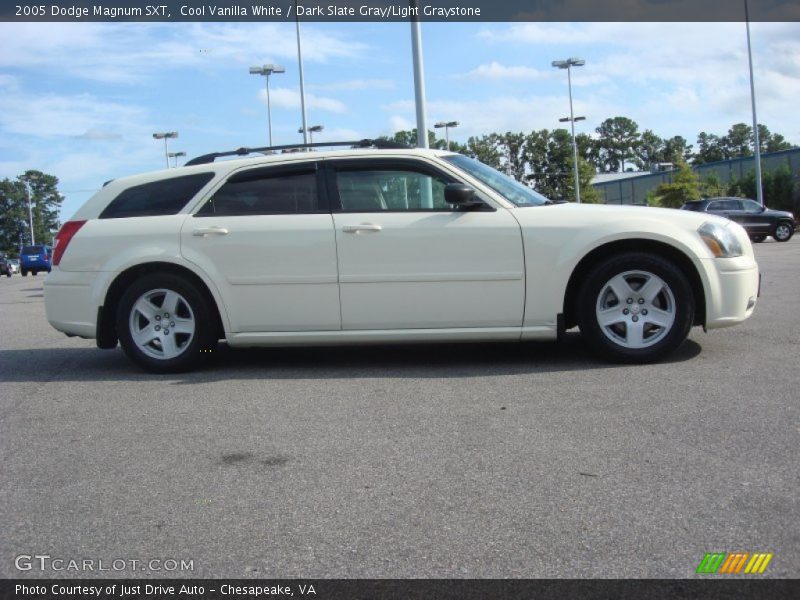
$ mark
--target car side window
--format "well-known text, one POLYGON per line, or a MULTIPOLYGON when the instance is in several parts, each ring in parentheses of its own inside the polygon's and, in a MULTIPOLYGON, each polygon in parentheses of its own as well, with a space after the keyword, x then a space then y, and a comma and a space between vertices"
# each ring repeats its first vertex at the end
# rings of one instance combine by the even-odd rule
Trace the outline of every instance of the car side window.
POLYGON ((725 211, 740 210, 740 204, 738 200, 717 200, 719 201, 710 202, 708 206, 708 211, 725 211))
POLYGON ((742 201, 744 211, 750 213, 757 213, 761 212, 761 205, 755 201, 749 200, 742 201))
POLYGON ((725 201, 725 210, 734 211, 738 211, 742 210, 742 204, 740 200, 731 199, 725 201))
POLYGON ((336 184, 342 212, 402 212, 451 211, 455 208, 444 200, 444 189, 448 182, 442 178, 409 169, 367 169, 339 170, 336 174, 336 184))
POLYGON ((283 172, 257 170, 252 173, 245 172, 232 175, 228 180, 199 211, 195 216, 235 216, 315 213, 320 211, 317 189, 317 179, 316 172, 313 167, 305 171, 283 172))
POLYGON ((109 203, 99 216, 101 219, 170 215, 176 214, 213 178, 214 174, 210 172, 185 176, 173 177, 131 187, 124 190, 109 203))

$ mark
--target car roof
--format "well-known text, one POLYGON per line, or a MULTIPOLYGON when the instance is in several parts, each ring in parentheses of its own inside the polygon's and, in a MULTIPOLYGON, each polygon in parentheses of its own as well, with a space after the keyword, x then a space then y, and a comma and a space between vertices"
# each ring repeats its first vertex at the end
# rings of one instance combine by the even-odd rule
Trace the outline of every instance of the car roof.
POLYGON ((459 153, 435 149, 410 148, 376 149, 371 148, 365 149, 356 148, 335 150, 292 152, 223 160, 129 175, 108 181, 103 187, 110 185, 127 187, 142 183, 192 174, 213 172, 217 175, 226 175, 235 170, 251 166, 268 166, 272 164, 285 164, 324 160, 335 158, 359 158, 363 159, 385 157, 431 157, 454 156, 459 153))

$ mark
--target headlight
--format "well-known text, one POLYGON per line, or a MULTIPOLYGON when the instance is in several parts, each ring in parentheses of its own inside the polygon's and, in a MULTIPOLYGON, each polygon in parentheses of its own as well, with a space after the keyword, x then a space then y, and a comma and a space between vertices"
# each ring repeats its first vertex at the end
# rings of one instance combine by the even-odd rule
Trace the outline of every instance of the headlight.
POLYGON ((728 258, 741 256, 744 253, 741 245, 735 234, 726 227, 713 222, 705 222, 697 231, 700 236, 714 256, 718 258, 728 258))

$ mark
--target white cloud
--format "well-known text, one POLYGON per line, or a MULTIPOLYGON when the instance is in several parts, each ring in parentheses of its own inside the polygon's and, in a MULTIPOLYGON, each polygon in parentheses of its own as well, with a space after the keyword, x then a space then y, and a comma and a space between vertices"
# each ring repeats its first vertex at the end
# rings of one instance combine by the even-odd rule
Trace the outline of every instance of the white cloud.
MULTIPOLYGON (((272 107, 277 107, 289 109, 295 109, 301 107, 300 95, 298 90, 283 88, 270 89, 270 100, 272 107)), ((305 98, 307 109, 314 109, 336 113, 343 113, 347 112, 347 106, 341 101, 331 98, 313 95, 315 94, 305 93, 305 98)), ((266 104, 266 91, 262 89, 259 93, 260 100, 266 104)))
POLYGON ((4 132, 42 138, 65 137, 92 139, 107 139, 111 136, 117 137, 130 132, 133 123, 140 122, 145 118, 145 112, 139 108, 122 104, 100 100, 88 94, 64 95, 34 95, 33 94, 4 94, 0 99, 0 126, 4 132))
POLYGON ((417 125, 412 121, 404 117, 398 115, 394 115, 390 117, 389 122, 390 131, 386 133, 390 135, 398 131, 408 131, 414 129, 417 125))
POLYGON ((552 74, 531 67, 523 66, 505 66, 496 61, 490 63, 481 65, 465 74, 461 77, 469 78, 484 79, 502 79, 525 80, 536 80, 546 78, 552 74))
MULTIPOLYGON (((51 70, 88 80, 122 84, 136 84, 172 69, 230 69, 232 64, 241 66, 285 61, 287 65, 296 65, 296 43, 294 27, 284 23, 191 23, 146 25, 138 23, 0 23, 0 68, 35 68, 45 71, 51 70)), ((324 63, 331 60, 358 57, 366 51, 366 45, 360 42, 344 39, 315 26, 303 26, 302 37, 304 60, 324 63)))

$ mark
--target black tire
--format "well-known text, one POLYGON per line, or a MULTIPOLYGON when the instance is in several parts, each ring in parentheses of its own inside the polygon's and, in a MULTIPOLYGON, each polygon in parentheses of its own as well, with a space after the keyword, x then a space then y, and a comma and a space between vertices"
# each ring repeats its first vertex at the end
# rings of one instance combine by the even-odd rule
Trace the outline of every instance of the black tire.
POLYGON ((10 278, 12 276, 12 272, 9 268, 5 273, 8 278, 10 278))
POLYGON ((764 242, 766 238, 766 234, 755 234, 750 236, 751 241, 754 243, 760 243, 764 242))
MULTIPOLYGON (((182 276, 166 273, 153 273, 136 280, 124 292, 117 306, 116 321, 116 330, 120 344, 128 357, 145 370, 156 373, 171 373, 188 371, 198 367, 212 352, 217 343, 216 318, 204 295, 193 282, 182 276), (185 339, 178 355, 171 358, 160 358, 152 355, 160 346, 160 342, 153 342, 142 349, 133 339, 131 322, 136 318, 147 320, 143 317, 132 317, 134 304, 146 294, 151 293, 158 294, 157 290, 164 290, 177 293, 183 302, 182 307, 194 320, 194 332, 192 337, 185 339)), ((173 335, 173 338, 177 344, 178 336, 173 335)), ((165 331, 169 335, 166 327, 160 335, 165 331)))
POLYGON ((38 271, 31 271, 32 275, 35 276, 38 274, 38 271))
POLYGON ((787 242, 793 235, 794 229, 791 223, 787 222, 779 222, 773 231, 772 236, 776 241, 781 242, 787 242))
POLYGON ((28 271, 23 269, 22 271, 21 269, 21 273, 23 277, 27 277, 28 273, 28 271))
POLYGON ((686 276, 672 262, 653 254, 631 252, 610 257, 593 268, 586 278, 577 301, 578 323, 582 334, 594 350, 602 357, 616 362, 637 363, 655 362, 665 357, 679 347, 686 338, 693 323, 695 310, 693 293, 686 276), (652 301, 645 301, 633 287, 639 284, 643 289, 644 283, 651 280, 659 291, 652 301), (627 298, 617 299, 610 286, 613 279, 620 276, 629 287, 625 288, 627 298), (601 309, 610 312, 619 311, 618 316, 612 316, 617 322, 603 326, 598 322, 601 309), (662 314, 672 318, 672 322, 666 326, 653 325, 650 321, 657 313, 660 309, 662 314), (634 339, 636 327, 641 329, 642 344, 637 347, 635 340, 629 348, 627 340, 629 336, 634 339), (649 317, 646 309, 647 305, 651 307, 649 317))

